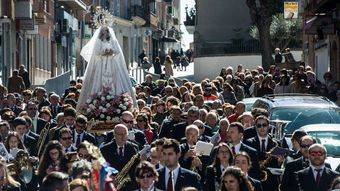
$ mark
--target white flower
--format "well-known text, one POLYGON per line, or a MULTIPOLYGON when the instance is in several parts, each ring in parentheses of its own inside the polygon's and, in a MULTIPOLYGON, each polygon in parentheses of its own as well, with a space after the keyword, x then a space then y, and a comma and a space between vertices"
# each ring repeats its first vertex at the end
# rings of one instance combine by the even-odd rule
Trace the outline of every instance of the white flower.
POLYGON ((89 104, 91 103, 91 99, 87 99, 86 103, 89 104))
POLYGON ((108 95, 107 94, 106 99, 111 99, 111 97, 112 96, 108 95))
POLYGON ((91 109, 89 108, 85 111, 88 113, 92 112, 91 111, 91 109))
POLYGON ((105 97, 102 96, 101 99, 103 101, 105 101, 105 97))
POLYGON ((95 100, 94 99, 93 104, 96 104, 97 102, 97 100, 95 100))
POLYGON ((94 109, 95 109, 95 107, 92 103, 91 105, 90 103, 89 108, 94 109))
POLYGON ((126 102, 130 100, 128 98, 124 98, 124 102, 126 102))
POLYGON ((106 120, 111 120, 111 118, 112 117, 108 116, 107 115, 106 120))
POLYGON ((120 104, 119 107, 122 108, 123 106, 123 104, 120 104))
POLYGON ((124 105, 127 106, 128 106, 128 102, 125 102, 124 105))
POLYGON ((112 105, 109 103, 107 103, 106 106, 108 108, 112 105))
POLYGON ((111 121, 115 122, 119 122, 120 119, 117 117, 115 117, 111 119, 113 120, 111 121))
POLYGON ((108 111, 106 110, 108 109, 104 108, 103 107, 102 112, 106 113, 108 111))
POLYGON ((119 114, 122 112, 120 111, 122 110, 118 109, 115 111, 119 114))
POLYGON ((103 110, 104 108, 105 107, 99 106, 99 110, 103 110))
POLYGON ((125 106, 121 107, 123 110, 126 110, 127 108, 128 107, 125 106))
POLYGON ((101 113, 100 118, 104 119, 102 118, 105 118, 105 116, 106 115, 102 114, 101 113))

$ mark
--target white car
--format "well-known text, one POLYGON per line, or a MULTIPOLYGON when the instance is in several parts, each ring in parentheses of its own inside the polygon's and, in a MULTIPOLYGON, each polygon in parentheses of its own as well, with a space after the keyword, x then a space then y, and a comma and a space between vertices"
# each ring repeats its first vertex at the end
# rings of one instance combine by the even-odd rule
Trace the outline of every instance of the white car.
POLYGON ((333 170, 334 170, 339 166, 340 162, 340 124, 314 124, 310 125, 306 125, 300 128, 300 130, 303 130, 316 139, 317 143, 319 143, 325 146, 327 150, 327 157, 326 162, 330 164, 333 170))

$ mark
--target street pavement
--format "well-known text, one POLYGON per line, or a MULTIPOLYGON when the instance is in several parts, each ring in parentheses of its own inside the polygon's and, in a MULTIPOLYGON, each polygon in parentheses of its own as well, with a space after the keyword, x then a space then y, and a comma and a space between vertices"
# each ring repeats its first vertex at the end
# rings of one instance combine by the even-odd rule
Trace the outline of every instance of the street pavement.
MULTIPOLYGON (((184 69, 182 71, 177 68, 173 69, 174 75, 175 78, 186 79, 188 79, 190 81, 194 81, 194 64, 193 62, 189 64, 189 67, 188 65, 185 72, 184 69)), ((152 66, 149 70, 149 72, 154 73, 154 69, 152 66)), ((162 66, 162 72, 164 72, 164 66, 162 66)))

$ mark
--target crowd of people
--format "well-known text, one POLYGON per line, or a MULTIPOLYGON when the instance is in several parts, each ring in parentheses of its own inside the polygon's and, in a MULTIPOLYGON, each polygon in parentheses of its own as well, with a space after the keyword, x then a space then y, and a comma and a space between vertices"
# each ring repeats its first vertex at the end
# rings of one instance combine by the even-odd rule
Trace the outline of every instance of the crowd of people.
POLYGON ((159 57, 155 57, 155 58, 152 64, 149 59, 146 55, 144 49, 142 52, 138 57, 139 57, 139 66, 140 66, 145 69, 148 70, 153 66, 155 74, 167 76, 167 77, 174 76, 174 71, 172 70, 177 68, 177 71, 186 71, 187 66, 189 66, 189 63, 193 61, 192 60, 193 53, 191 49, 189 49, 185 52, 183 52, 182 48, 180 51, 176 50, 169 50, 169 54, 164 56, 160 55, 159 57), (164 66, 163 70, 162 71, 162 66, 164 66))
POLYGON ((295 131, 291 137, 293 149, 283 154, 269 154, 275 147, 288 148, 283 140, 278 140, 270 134, 269 113, 265 109, 255 108, 249 113, 245 109, 244 98, 277 93, 309 93, 322 95, 339 104, 340 94, 340 83, 334 80, 330 71, 324 75, 324 83, 320 82, 310 67, 300 66, 295 72, 271 66, 267 72, 260 66, 255 70, 248 70, 239 65, 235 71, 232 67, 223 68, 215 79, 205 79, 198 83, 182 80, 182 84, 177 84, 173 78, 154 80, 151 75, 147 75, 144 82, 134 87, 137 99, 136 106, 130 111, 123 112, 119 122, 111 132, 91 132, 90 119, 75 110, 82 86, 82 80, 72 80, 69 87, 62 96, 39 87, 33 89, 21 88, 0 86, 0 108, 1 112, 0 131, 0 190, 80 191, 140 190, 144 191, 155 190, 178 191, 184 190, 225 191, 269 191, 273 190, 290 191, 325 191, 340 188, 339 172, 333 171, 325 161, 327 154, 327 149, 304 131, 295 131), (197 152, 196 143, 198 142, 209 143, 214 146, 208 156, 197 152), (275 173, 269 169, 284 169, 282 173, 275 173), (145 145, 150 145, 150 152, 145 152, 145 145))

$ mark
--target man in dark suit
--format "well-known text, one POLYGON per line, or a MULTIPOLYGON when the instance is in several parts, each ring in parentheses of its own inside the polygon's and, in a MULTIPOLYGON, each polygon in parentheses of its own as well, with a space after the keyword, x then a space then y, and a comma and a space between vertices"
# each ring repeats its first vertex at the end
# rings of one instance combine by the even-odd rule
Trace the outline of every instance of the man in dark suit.
POLYGON ((45 89, 41 87, 37 87, 36 89, 35 87, 36 98, 38 102, 38 109, 41 110, 41 108, 45 106, 49 106, 50 104, 50 103, 46 98, 46 91, 45 89))
POLYGON ((73 131, 73 139, 76 147, 81 143, 85 141, 87 141, 95 145, 97 144, 96 141, 95 137, 90 133, 86 132, 87 126, 87 118, 83 115, 78 115, 76 119, 75 128, 73 131))
POLYGON ((198 107, 194 106, 193 106, 189 108, 187 115, 186 121, 184 122, 179 123, 174 125, 173 128, 172 138, 176 139, 177 141, 181 141, 182 138, 186 136, 185 135, 186 127, 192 124, 195 120, 199 119, 199 111, 198 107))
POLYGON ((197 126, 195 125, 190 125, 186 127, 186 129, 185 133, 186 139, 185 143, 181 144, 180 147, 181 152, 181 156, 179 160, 181 167, 191 170, 195 169, 195 172, 199 173, 200 177, 201 175, 201 180, 203 181, 205 177, 204 177, 206 170, 206 168, 211 162, 210 156, 198 156, 194 149, 197 141, 198 141, 199 130, 197 126))
POLYGON ((60 133, 59 142, 62 144, 64 152, 67 153, 77 151, 77 148, 73 145, 73 141, 72 132, 71 130, 67 128, 64 128, 60 130, 60 133))
POLYGON ((325 191, 330 189, 331 187, 332 182, 335 178, 339 176, 339 173, 336 172, 325 166, 325 161, 327 154, 326 148, 323 145, 319 144, 312 144, 314 145, 310 146, 308 150, 310 162, 311 162, 310 166, 302 170, 297 172, 297 176, 295 188, 300 190, 307 191, 325 191))
POLYGON ((228 142, 232 145, 231 148, 233 152, 233 154, 236 154, 242 151, 246 152, 250 157, 251 158, 252 166, 249 171, 249 175, 254 178, 259 179, 260 171, 260 170, 257 151, 254 149, 241 142, 243 135, 244 129, 242 124, 238 122, 234 122, 229 125, 227 132, 227 138, 228 142))
MULTIPOLYGON (((266 161, 265 166, 265 167, 280 168, 282 164, 284 157, 283 155, 280 159, 275 156, 271 157, 268 159, 269 156, 266 154, 271 151, 273 148, 278 146, 278 143, 269 136, 269 120, 266 116, 260 115, 262 116, 258 116, 255 120, 255 125, 257 132, 257 136, 254 137, 245 141, 245 145, 246 144, 251 147, 258 151, 259 155, 259 161, 266 161)), ((279 177, 270 173, 271 172, 267 171, 267 177, 266 181, 264 181, 262 185, 264 190, 277 190, 278 188, 279 181, 279 177)))
POLYGON ((51 104, 49 105, 50 111, 51 109, 52 119, 54 119, 57 115, 57 114, 61 112, 62 111, 62 107, 59 103, 60 99, 59 95, 55 94, 51 94, 49 98, 49 100, 51 104))
POLYGON ((13 70, 12 75, 12 76, 8 78, 8 84, 7 88, 9 93, 18 93, 20 94, 24 89, 25 91, 25 85, 23 80, 22 77, 19 76, 19 71, 17 70, 13 70))
POLYGON ((182 111, 180 107, 178 106, 172 106, 170 110, 170 115, 168 119, 164 120, 160 128, 159 137, 160 138, 167 137, 165 138, 170 138, 174 137, 174 125, 179 123, 182 122, 181 115, 182 115, 182 111))
POLYGON ((23 117, 18 117, 13 120, 13 125, 14 129, 19 135, 24 145, 27 149, 30 155, 32 156, 36 156, 37 152, 37 146, 36 144, 38 140, 35 139, 27 134, 27 129, 28 129, 26 121, 23 117))
POLYGON ((165 163, 165 167, 158 170, 159 175, 158 180, 155 184, 156 189, 171 191, 180 190, 185 187, 194 187, 199 190, 201 190, 200 177, 198 174, 184 168, 180 167, 179 163, 178 161, 181 155, 180 151, 180 147, 178 141, 171 139, 166 139, 163 145, 163 158, 165 163))
POLYGON ((71 107, 64 109, 64 115, 63 117, 64 121, 64 125, 58 127, 54 129, 54 137, 51 139, 56 140, 58 140, 58 137, 60 137, 60 135, 59 133, 62 128, 66 127, 72 130, 74 130, 76 121, 77 113, 75 109, 71 107))
MULTIPOLYGON (((141 131, 135 128, 134 123, 134 118, 133 114, 129 111, 126 111, 122 113, 121 122, 121 124, 125 125, 128 129, 128 140, 133 143, 137 145, 140 151, 146 143, 146 139, 145 134, 141 131)), ((112 131, 108 133, 107 133, 105 144, 113 140, 114 136, 114 132, 112 131)))
POLYGON ((37 140, 38 140, 40 136, 32 131, 31 128, 32 130, 32 119, 27 115, 23 116, 23 117, 25 120, 27 124, 27 130, 26 134, 27 134, 37 140))
POLYGON ((7 107, 11 109, 15 114, 17 117, 20 113, 21 111, 22 113, 22 109, 17 106, 16 103, 16 99, 17 99, 13 93, 9 93, 8 95, 7 93, 7 107))
POLYGON ((35 133, 39 135, 40 135, 41 132, 45 127, 47 123, 47 122, 37 116, 39 115, 37 103, 33 101, 29 101, 25 109, 26 110, 28 115, 32 120, 32 126, 31 130, 35 133))
POLYGON ((292 144, 292 148, 294 151, 295 152, 288 156, 294 160, 295 159, 296 159, 300 158, 302 155, 301 151, 300 153, 301 147, 301 138, 305 136, 306 135, 308 134, 304 131, 300 130, 297 130, 293 132, 291 139, 292 144))
POLYGON ((311 137, 307 135, 301 138, 300 143, 300 149, 299 149, 302 155, 301 157, 290 162, 286 164, 283 174, 282 179, 280 186, 280 190, 283 191, 288 191, 293 190, 295 189, 293 184, 295 177, 291 176, 296 172, 308 167, 309 166, 308 153, 308 149, 311 145, 315 143, 315 142, 312 137, 311 137))
POLYGON ((103 156, 108 164, 113 167, 119 171, 123 170, 122 169, 130 160, 137 152, 138 148, 138 146, 132 143, 127 141, 128 137, 128 130, 126 126, 122 124, 119 124, 115 126, 114 131, 114 140, 106 144, 100 149, 103 156))

